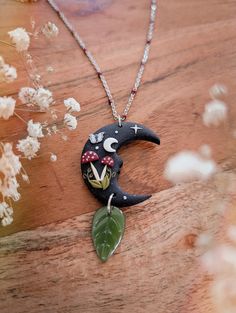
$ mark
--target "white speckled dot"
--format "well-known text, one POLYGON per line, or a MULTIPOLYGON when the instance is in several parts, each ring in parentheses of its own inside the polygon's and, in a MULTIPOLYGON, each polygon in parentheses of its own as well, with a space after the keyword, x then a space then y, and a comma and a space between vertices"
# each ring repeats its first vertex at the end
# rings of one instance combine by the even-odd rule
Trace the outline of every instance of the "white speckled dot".
POLYGON ((99 146, 96 146, 95 149, 98 150, 99 148, 99 146))
POLYGON ((116 130, 115 133, 118 134, 118 130, 116 130))
POLYGON ((127 200, 127 196, 123 196, 123 199, 126 200, 127 200))

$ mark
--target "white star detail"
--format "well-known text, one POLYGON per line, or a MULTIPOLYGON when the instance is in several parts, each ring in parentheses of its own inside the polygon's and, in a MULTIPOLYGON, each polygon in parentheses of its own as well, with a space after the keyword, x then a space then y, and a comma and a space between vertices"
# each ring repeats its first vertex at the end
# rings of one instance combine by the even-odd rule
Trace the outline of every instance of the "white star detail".
POLYGON ((136 124, 135 126, 131 127, 130 128, 134 130, 135 134, 137 134, 138 130, 141 130, 142 128, 137 126, 136 124))

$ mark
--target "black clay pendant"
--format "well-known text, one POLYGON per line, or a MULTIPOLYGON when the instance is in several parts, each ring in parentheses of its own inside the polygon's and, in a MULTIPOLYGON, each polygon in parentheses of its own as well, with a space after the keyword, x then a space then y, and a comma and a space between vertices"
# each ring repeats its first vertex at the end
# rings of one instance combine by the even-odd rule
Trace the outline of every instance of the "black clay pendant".
MULTIPOLYGON (((123 162, 117 153, 119 148, 129 142, 136 140, 142 140, 152 142, 156 144, 160 144, 160 139, 153 131, 140 124, 129 122, 125 122, 120 125, 115 123, 104 127, 89 136, 89 139, 86 143, 83 150, 81 160, 81 168, 83 177, 89 189, 97 199, 107 206, 108 210, 106 215, 103 209, 99 222, 96 217, 96 226, 100 223, 104 226, 103 232, 108 233, 108 236, 101 236, 97 230, 93 232, 93 239, 95 247, 100 258, 104 261, 114 252, 123 234, 123 229, 112 227, 112 220, 113 222, 111 206, 120 207, 125 207, 134 205, 148 199, 152 195, 134 195, 124 192, 120 187, 118 183, 118 178, 123 162), (99 249, 95 243, 99 241, 99 249), (118 239, 114 241, 113 234, 118 239), (119 229, 119 233, 115 234, 119 229), (97 240, 98 236, 101 240, 97 240), (112 229, 115 233, 112 234, 112 229), (109 240, 109 233, 111 238, 109 240)), ((116 207, 116 217, 119 209, 116 207)), ((120 216, 123 214, 120 210, 120 216)), ((93 224, 93 229, 96 228, 93 224)))

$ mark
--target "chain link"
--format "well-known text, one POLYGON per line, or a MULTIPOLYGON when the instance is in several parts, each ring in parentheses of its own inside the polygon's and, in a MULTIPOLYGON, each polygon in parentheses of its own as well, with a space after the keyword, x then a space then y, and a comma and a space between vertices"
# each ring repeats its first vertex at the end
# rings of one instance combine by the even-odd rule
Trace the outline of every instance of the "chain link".
POLYGON ((85 54, 94 68, 103 86, 107 96, 109 103, 111 107, 113 118, 116 120, 125 120, 128 114, 134 99, 140 86, 145 67, 149 57, 149 53, 155 25, 157 6, 157 0, 151 0, 150 14, 149 25, 146 38, 146 41, 142 58, 138 72, 132 89, 128 98, 128 101, 121 115, 117 112, 116 105, 113 97, 109 87, 107 81, 96 60, 92 54, 87 48, 84 42, 78 33, 74 29, 69 21, 56 4, 54 0, 47 0, 49 4, 63 22, 77 42, 78 44, 85 54))

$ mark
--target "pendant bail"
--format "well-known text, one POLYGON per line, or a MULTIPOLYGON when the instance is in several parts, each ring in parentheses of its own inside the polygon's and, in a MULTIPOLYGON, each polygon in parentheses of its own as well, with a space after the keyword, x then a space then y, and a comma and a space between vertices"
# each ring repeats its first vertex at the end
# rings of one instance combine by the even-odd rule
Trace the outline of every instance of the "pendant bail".
POLYGON ((108 200, 107 209, 109 215, 111 212, 111 202, 114 195, 114 193, 112 193, 109 198, 108 200))
POLYGON ((119 114, 118 119, 118 123, 119 127, 122 127, 122 118, 119 114))

